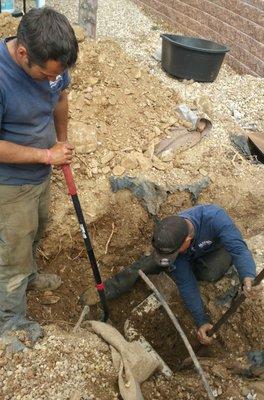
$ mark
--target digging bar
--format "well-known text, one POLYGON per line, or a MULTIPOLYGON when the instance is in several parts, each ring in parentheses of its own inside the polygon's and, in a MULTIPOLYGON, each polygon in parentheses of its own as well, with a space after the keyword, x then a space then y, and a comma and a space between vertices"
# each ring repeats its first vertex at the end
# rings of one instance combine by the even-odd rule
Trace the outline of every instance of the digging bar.
POLYGON ((70 165, 65 165, 61 166, 66 182, 75 210, 83 239, 87 253, 87 256, 90 262, 95 280, 96 284, 96 288, 98 292, 103 313, 101 320, 106 323, 109 317, 109 312, 106 301, 105 291, 105 287, 102 281, 100 273, 96 259, 90 239, 87 227, 82 210, 78 196, 77 191, 70 165))
MULTIPOLYGON (((208 336, 212 336, 217 332, 218 332, 222 325, 228 321, 228 320, 236 311, 246 298, 246 297, 243 292, 239 296, 235 297, 230 307, 214 325, 207 333, 208 336)), ((264 268, 256 277, 254 280, 253 286, 255 286, 259 285, 264 277, 264 268)), ((206 346, 201 343, 198 343, 196 347, 194 348, 194 352, 199 356, 206 347, 206 346)), ((186 368, 186 365, 189 366, 189 361, 188 363, 186 358, 182 363, 179 368, 179 370, 186 368)))
POLYGON ((207 380, 203 370, 190 344, 176 317, 168 305, 164 298, 155 286, 145 274, 141 269, 138 272, 140 276, 154 293, 158 300, 164 308, 176 329, 184 343, 191 357, 197 371, 201 378, 207 393, 210 400, 214 400, 214 396, 212 391, 207 380))
MULTIPOLYGON (((231 306, 214 325, 212 329, 208 332, 208 335, 211 336, 216 333, 225 322, 229 319, 232 314, 234 314, 239 307, 244 301, 246 298, 245 294, 242 292, 241 294, 236 297, 233 301, 231 306)), ((264 268, 256 277, 254 280, 253 286, 256 286, 260 284, 264 277, 264 268)))
MULTIPOLYGON (((212 336, 217 332, 218 332, 221 326, 228 321, 228 320, 236 311, 246 298, 245 294, 243 292, 235 298, 234 299, 230 307, 215 324, 214 324, 212 329, 208 331, 207 335, 211 337, 212 336)), ((253 286, 260 284, 264 277, 264 268, 256 277, 254 280, 253 286)), ((194 350, 196 354, 201 356, 203 351, 206 347, 206 346, 200 343, 198 343, 194 350)), ((184 360, 180 367, 179 366, 179 370, 182 369, 187 360, 184 360)))

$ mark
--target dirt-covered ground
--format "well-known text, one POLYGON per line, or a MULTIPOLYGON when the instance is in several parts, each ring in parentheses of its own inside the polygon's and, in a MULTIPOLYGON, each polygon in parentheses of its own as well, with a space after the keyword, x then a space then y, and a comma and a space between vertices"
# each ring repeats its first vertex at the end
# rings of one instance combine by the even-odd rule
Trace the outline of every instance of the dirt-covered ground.
MULTIPOLYGON (((157 24, 144 14, 130 2, 126 2, 129 10, 144 23, 144 31, 135 32, 134 47, 118 37, 106 38, 99 20, 101 38, 97 41, 81 41, 79 62, 72 72, 72 83, 69 94, 70 102, 70 139, 76 146, 75 161, 72 166, 81 201, 103 277, 110 277, 148 251, 154 221, 143 204, 129 191, 112 192, 109 182, 110 177, 136 177, 155 184, 167 193, 156 215, 165 216, 193 205, 192 198, 187 190, 172 192, 176 186, 194 184, 208 177, 210 184, 199 194, 198 203, 217 203, 226 208, 249 241, 259 267, 263 267, 264 186, 263 181, 263 164, 254 164, 242 157, 231 144, 229 134, 242 134, 252 127, 258 131, 263 130, 263 79, 246 76, 241 77, 224 64, 215 83, 209 84, 176 81, 161 71, 159 63, 151 57, 157 44, 157 24), (176 112, 177 104, 186 103, 193 109, 208 115, 214 127, 194 148, 176 154, 174 158, 164 161, 154 155, 154 146, 162 139, 170 135, 171 128, 186 126, 176 112)), ((61 171, 54 170, 52 192, 51 221, 39 253, 39 265, 42 270, 56 272, 62 277, 63 285, 54 294, 29 292, 29 315, 46 326, 46 336, 35 349, 9 359, 0 351, 0 400, 57 399, 118 399, 118 390, 108 348, 100 339, 86 331, 74 337, 71 331, 79 316, 82 308, 78 301, 81 294, 93 281, 73 210, 61 171)), ((203 361, 205 372, 218 399, 264 399, 262 378, 256 382, 233 374, 234 368, 230 369, 235 362, 243 365, 245 351, 264 349, 263 299, 254 304, 246 302, 227 325, 221 330, 208 358, 203 361)), ((170 382, 156 374, 141 386, 145 399, 201 399, 207 397, 195 370, 176 371, 179 360, 183 359, 184 348, 164 313, 159 311, 137 326, 175 372, 170 382)), ((121 330, 132 309, 150 294, 142 282, 127 295, 110 303, 112 323, 121 330)), ((202 285, 201 290, 206 306, 215 322, 227 307, 216 305, 215 300, 234 284, 233 278, 226 278, 215 285, 202 285)), ((171 305, 191 340, 194 336, 194 326, 178 298, 171 305)), ((6 35, 14 33, 14 20, 0 16, 0 35, 6 35)), ((115 37, 116 27, 109 22, 108 35, 115 37)), ((102 2, 111 22, 110 3, 102 2)))

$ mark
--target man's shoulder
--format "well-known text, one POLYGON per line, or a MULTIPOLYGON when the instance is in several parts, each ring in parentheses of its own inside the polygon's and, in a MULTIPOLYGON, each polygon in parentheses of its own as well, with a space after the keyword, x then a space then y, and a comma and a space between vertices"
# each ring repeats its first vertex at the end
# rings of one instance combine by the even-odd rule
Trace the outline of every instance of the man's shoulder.
POLYGON ((224 211, 224 209, 218 205, 216 204, 201 204, 182 211, 179 214, 179 216, 185 217, 186 216, 197 216, 204 217, 208 216, 209 217, 213 215, 214 215, 220 211, 224 211))

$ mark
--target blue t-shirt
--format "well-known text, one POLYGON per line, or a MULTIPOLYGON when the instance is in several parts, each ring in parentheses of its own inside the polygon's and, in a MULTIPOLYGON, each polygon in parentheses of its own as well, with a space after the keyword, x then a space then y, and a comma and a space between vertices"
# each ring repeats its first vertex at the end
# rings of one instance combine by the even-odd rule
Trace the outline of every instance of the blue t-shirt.
POLYGON ((180 211, 179 216, 186 218, 193 224, 195 233, 190 247, 185 253, 178 256, 172 269, 172 274, 177 284, 177 286, 185 304, 191 313, 198 327, 209 321, 208 316, 205 314, 197 282, 192 269, 195 260, 209 252, 216 250, 219 246, 223 247, 228 251, 232 258, 232 262, 237 269, 241 282, 246 277, 250 277, 254 278, 256 274, 256 266, 253 258, 239 230, 224 209, 216 205, 211 205, 200 205, 181 212, 180 211))
MULTIPOLYGON (((0 41, 0 139, 21 145, 39 148, 50 148, 56 143, 56 134, 55 130, 53 112, 59 98, 60 92, 69 85, 70 80, 67 70, 57 78, 55 82, 35 80, 22 69, 12 58, 7 47, 6 40, 0 41)), ((0 184, 9 185, 38 184, 46 180, 50 174, 51 170, 50 166, 43 164, 6 164, 0 162, 0 184)))

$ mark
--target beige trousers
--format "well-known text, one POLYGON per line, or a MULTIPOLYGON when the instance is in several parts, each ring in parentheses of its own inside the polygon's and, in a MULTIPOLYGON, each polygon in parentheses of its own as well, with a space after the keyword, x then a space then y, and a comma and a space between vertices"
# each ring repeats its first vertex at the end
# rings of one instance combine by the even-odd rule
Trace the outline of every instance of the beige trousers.
POLYGON ((0 327, 2 322, 17 314, 25 315, 26 309, 26 290, 29 280, 33 278, 36 272, 36 267, 35 256, 38 243, 42 236, 48 221, 48 214, 50 195, 50 178, 43 183, 38 185, 28 185, 16 186, 0 185, 0 327))

